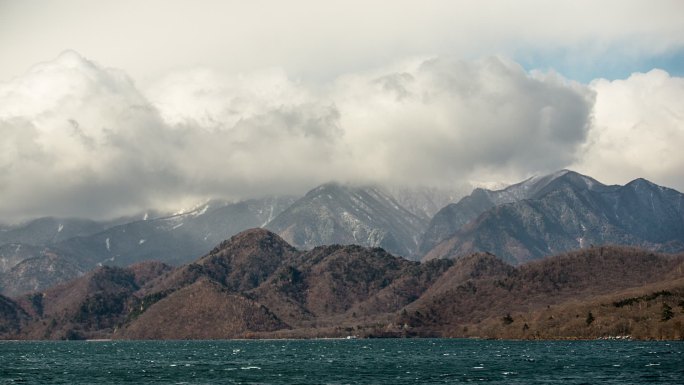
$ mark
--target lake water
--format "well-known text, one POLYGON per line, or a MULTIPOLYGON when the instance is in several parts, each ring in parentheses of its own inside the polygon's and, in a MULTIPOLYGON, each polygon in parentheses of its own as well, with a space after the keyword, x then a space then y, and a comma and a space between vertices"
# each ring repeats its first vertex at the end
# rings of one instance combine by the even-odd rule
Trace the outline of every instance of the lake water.
POLYGON ((642 384, 647 383, 684 384, 684 342, 588 341, 541 341, 537 342, 430 339, 388 339, 384 340, 276 340, 254 341, 128 341, 0 342, 0 384, 216 384, 442 384, 471 382, 502 384, 642 384))

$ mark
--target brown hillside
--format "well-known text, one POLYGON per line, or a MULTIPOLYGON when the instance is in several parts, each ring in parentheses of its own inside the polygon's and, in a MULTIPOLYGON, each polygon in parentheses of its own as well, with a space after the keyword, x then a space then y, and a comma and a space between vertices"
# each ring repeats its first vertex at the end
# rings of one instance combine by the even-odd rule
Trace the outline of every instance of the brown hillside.
POLYGON ((278 235, 262 229, 251 229, 238 234, 223 242, 197 261, 183 266, 158 278, 156 282, 151 283, 149 289, 145 290, 145 294, 161 293, 168 293, 193 283, 203 277, 208 277, 217 282, 221 283, 229 290, 237 292, 253 289, 265 280, 279 267, 286 261, 298 254, 298 251, 283 240, 278 235))
POLYGON ((684 277, 666 282, 643 286, 605 295, 577 300, 570 300, 528 312, 511 312, 509 322, 502 322, 502 317, 490 317, 480 322, 452 332, 454 336, 477 336, 489 338, 542 339, 567 339, 624 338, 647 339, 684 339, 684 277))
POLYGON ((126 268, 133 273, 134 281, 137 286, 141 288, 143 287, 155 279, 173 270, 172 266, 156 261, 147 261, 134 264, 126 268))
POLYGON ((159 301, 127 325, 114 333, 114 338, 133 339, 221 339, 246 337, 253 332, 264 332, 287 328, 288 327, 266 308, 243 296, 232 293, 219 284, 204 278, 179 290, 159 301))
POLYGON ((684 309, 684 255, 675 256, 622 247, 599 247, 581 250, 515 267, 490 254, 475 254, 455 260, 438 260, 420 263, 393 256, 382 249, 356 246, 322 246, 307 252, 298 252, 276 235, 264 230, 256 229, 239 234, 224 242, 196 262, 174 269, 159 263, 144 263, 125 268, 102 267, 75 280, 38 293, 0 303, 0 325, 6 325, 2 338, 56 339, 61 338, 130 338, 134 339, 315 337, 372 336, 450 336, 508 338, 593 338, 623 332, 639 338, 681 338, 680 327, 684 309), (594 320, 586 321, 590 311, 594 320))
POLYGON ((24 330, 25 337, 33 339, 41 339, 45 338, 62 339, 100 338, 108 335, 126 316, 135 306, 137 299, 134 295, 146 281, 153 280, 156 274, 161 274, 170 268, 166 265, 155 263, 141 263, 128 268, 110 267, 101 267, 77 279, 56 286, 41 293, 33 293, 22 297, 20 302, 25 309, 29 309, 35 318, 42 321, 29 324, 24 330))
POLYGON ((418 298, 429 286, 452 262, 445 260, 423 265, 390 255, 382 249, 335 245, 316 248, 298 257, 275 272, 270 280, 254 291, 256 298, 285 319, 290 325, 298 327, 309 327, 315 319, 316 326, 334 326, 342 323, 357 322, 361 319, 394 312, 418 298))
MULTIPOLYGON (((516 268, 495 268, 493 274, 476 275, 466 274, 458 263, 443 275, 425 295, 408 307, 408 311, 400 321, 424 330, 437 329, 449 335, 464 335, 461 327, 488 319, 501 319, 509 314, 519 312, 527 313, 571 301, 586 301, 599 296, 684 277, 680 269, 683 257, 660 255, 632 248, 616 247, 604 247, 584 250, 527 264, 516 268)), ((496 264, 489 255, 474 257, 470 265, 496 264)))

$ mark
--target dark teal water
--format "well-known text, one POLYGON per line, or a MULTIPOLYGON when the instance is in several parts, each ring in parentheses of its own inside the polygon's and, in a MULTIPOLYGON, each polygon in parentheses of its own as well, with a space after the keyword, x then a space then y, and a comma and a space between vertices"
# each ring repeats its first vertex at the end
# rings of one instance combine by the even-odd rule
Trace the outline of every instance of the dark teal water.
POLYGON ((684 384, 684 342, 582 341, 565 342, 557 341, 533 342, 425 339, 394 340, 278 340, 256 341, 144 341, 74 342, 0 342, 0 384, 232 384, 442 384, 471 382, 502 384, 643 384, 647 383, 684 384))

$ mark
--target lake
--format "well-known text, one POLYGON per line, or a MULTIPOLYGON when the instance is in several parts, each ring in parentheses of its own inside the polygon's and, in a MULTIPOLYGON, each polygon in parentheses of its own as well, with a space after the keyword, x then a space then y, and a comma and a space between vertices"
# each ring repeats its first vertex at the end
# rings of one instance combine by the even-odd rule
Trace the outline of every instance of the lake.
POLYGON ((508 341, 433 339, 390 339, 358 340, 163 341, 70 341, 0 342, 0 384, 216 384, 443 384, 472 382, 495 384, 642 384, 646 383, 684 384, 684 342, 598 341, 508 341))

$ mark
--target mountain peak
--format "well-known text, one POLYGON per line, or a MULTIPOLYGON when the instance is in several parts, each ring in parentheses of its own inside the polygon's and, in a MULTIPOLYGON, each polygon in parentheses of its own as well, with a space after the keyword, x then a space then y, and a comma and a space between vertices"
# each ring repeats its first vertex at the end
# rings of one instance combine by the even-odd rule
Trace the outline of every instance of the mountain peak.
POLYGON ((310 197, 323 194, 330 193, 335 193, 344 190, 348 190, 348 186, 342 184, 338 182, 328 182, 323 184, 316 187, 305 194, 305 197, 310 197))
POLYGON ((371 186, 357 186, 335 183, 327 183, 312 190, 267 224, 267 228, 276 232, 293 245, 300 248, 310 249, 316 246, 330 244, 357 244, 374 247, 382 247, 393 253, 405 256, 412 256, 415 252, 417 244, 415 237, 424 227, 426 220, 418 217, 403 207, 384 189, 371 186))
POLYGON ((223 250, 237 248, 241 248, 249 246, 253 247, 255 246, 259 247, 268 245, 272 246, 277 245, 294 251, 294 248, 290 245, 277 234, 268 230, 261 228, 253 228, 241 232, 233 236, 228 240, 224 241, 212 250, 210 254, 217 254, 223 250))
POLYGON ((638 178, 631 181, 625 185, 625 187, 642 188, 650 188, 648 189, 655 188, 659 188, 661 187, 643 178, 638 178))
POLYGON ((606 186, 592 178, 568 169, 563 169, 550 174, 539 176, 534 176, 516 184, 510 186, 502 190, 495 192, 499 199, 494 201, 497 203, 507 203, 540 196, 551 189, 555 189, 560 183, 568 183, 576 188, 592 190, 604 188, 606 186))

